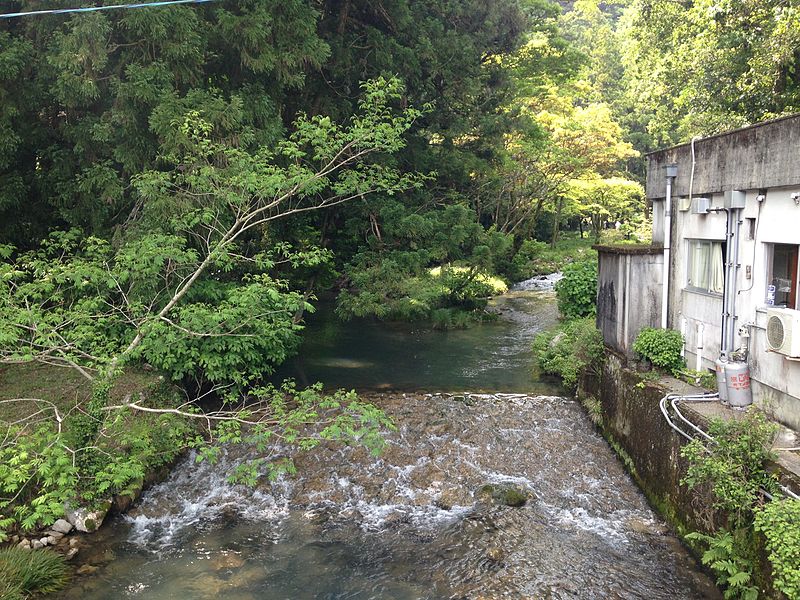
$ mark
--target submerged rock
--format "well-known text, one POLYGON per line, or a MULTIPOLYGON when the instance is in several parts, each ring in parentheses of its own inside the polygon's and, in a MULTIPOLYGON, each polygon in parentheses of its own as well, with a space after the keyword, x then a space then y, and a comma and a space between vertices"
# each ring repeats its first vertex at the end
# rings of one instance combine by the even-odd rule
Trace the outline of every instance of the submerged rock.
POLYGON ((78 568, 76 572, 77 575, 91 575, 95 573, 99 570, 99 567, 92 565, 87 563, 78 568))
POLYGON ((210 563, 211 567, 214 571, 231 570, 241 568, 245 563, 245 559, 240 555, 234 552, 225 552, 222 554, 212 559, 210 563))
POLYGON ((478 499, 484 502, 491 502, 512 507, 520 507, 526 504, 529 497, 528 492, 510 484, 488 484, 480 488, 477 493, 478 499))

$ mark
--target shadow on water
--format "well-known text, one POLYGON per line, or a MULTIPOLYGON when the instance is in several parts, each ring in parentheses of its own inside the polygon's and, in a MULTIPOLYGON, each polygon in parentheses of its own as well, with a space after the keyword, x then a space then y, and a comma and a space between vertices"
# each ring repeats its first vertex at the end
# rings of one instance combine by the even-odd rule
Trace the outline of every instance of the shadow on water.
POLYGON ((499 314, 497 320, 481 323, 466 329, 438 331, 420 324, 390 323, 364 319, 342 322, 335 317, 332 306, 324 305, 309 319, 300 353, 277 372, 274 379, 293 378, 304 386, 321 380, 327 387, 365 390, 448 391, 457 390, 519 392, 542 394, 561 394, 558 384, 533 378, 531 344, 536 334, 554 324, 557 318, 553 292, 511 292, 492 301, 491 309, 499 314))

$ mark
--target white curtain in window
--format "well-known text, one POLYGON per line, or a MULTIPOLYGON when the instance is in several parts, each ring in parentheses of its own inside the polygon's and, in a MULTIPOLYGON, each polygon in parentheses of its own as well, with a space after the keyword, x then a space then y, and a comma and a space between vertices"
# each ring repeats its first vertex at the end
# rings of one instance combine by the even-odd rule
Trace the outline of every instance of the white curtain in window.
POLYGON ((722 293, 724 288, 724 264, 722 252, 722 244, 717 242, 712 242, 710 252, 710 263, 709 270, 708 291, 716 293, 722 293))
POLYGON ((705 289, 708 278, 709 250, 708 244, 698 241, 693 241, 690 246, 690 260, 689 285, 696 288, 705 289))
POLYGON ((689 245, 688 286, 693 288, 719 294, 723 293, 724 283, 724 273, 723 248, 722 243, 702 240, 692 240, 689 245))

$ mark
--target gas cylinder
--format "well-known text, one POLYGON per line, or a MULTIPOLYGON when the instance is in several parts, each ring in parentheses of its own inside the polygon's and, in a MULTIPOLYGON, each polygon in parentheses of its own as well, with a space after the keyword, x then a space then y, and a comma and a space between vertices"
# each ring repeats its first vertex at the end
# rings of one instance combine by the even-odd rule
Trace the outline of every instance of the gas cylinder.
POLYGON ((728 362, 725 368, 728 401, 731 407, 745 407, 753 403, 749 367, 746 362, 728 362))
POLYGON ((721 357, 715 361, 715 366, 718 392, 721 403, 728 403, 728 395, 726 375, 726 367, 728 362, 721 357))

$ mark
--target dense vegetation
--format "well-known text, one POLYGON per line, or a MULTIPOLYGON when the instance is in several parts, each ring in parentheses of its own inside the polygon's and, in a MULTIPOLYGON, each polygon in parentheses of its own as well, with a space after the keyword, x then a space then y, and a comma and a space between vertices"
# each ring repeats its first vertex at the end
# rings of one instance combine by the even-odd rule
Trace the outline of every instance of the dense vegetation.
MULTIPOLYGON (((339 316, 428 320, 443 327, 465 325, 507 281, 562 267, 554 249, 567 237, 648 241, 640 153, 660 145, 795 109, 797 102, 796 10, 782 2, 734 2, 494 0, 346 0, 222 0, 190 5, 0 20, 0 362, 51 364, 78 371, 92 389, 68 413, 45 397, 3 399, 1 452, 12 457, 0 470, 0 528, 51 521, 65 502, 125 490, 154 461, 165 438, 173 449, 199 443, 189 422, 206 422, 208 436, 266 447, 274 435, 306 448, 324 439, 354 439, 376 448, 383 415, 349 395, 326 396, 319 391, 263 387, 264 378, 297 348, 304 312, 312 310, 315 294, 335 294, 339 316), (151 367, 188 393, 190 402, 170 396, 114 398, 108 392, 123 373, 136 366, 151 367), (169 434, 127 463, 126 423, 148 413, 169 434), (193 398, 213 392, 231 409, 203 421, 193 398), (29 403, 29 411, 4 410, 29 403)), ((562 309, 568 317, 589 314, 593 274, 582 264, 568 269, 562 309)), ((38 2, 5 2, 3 11, 39 8, 38 2)), ((576 323, 571 337, 584 335, 576 323)))

